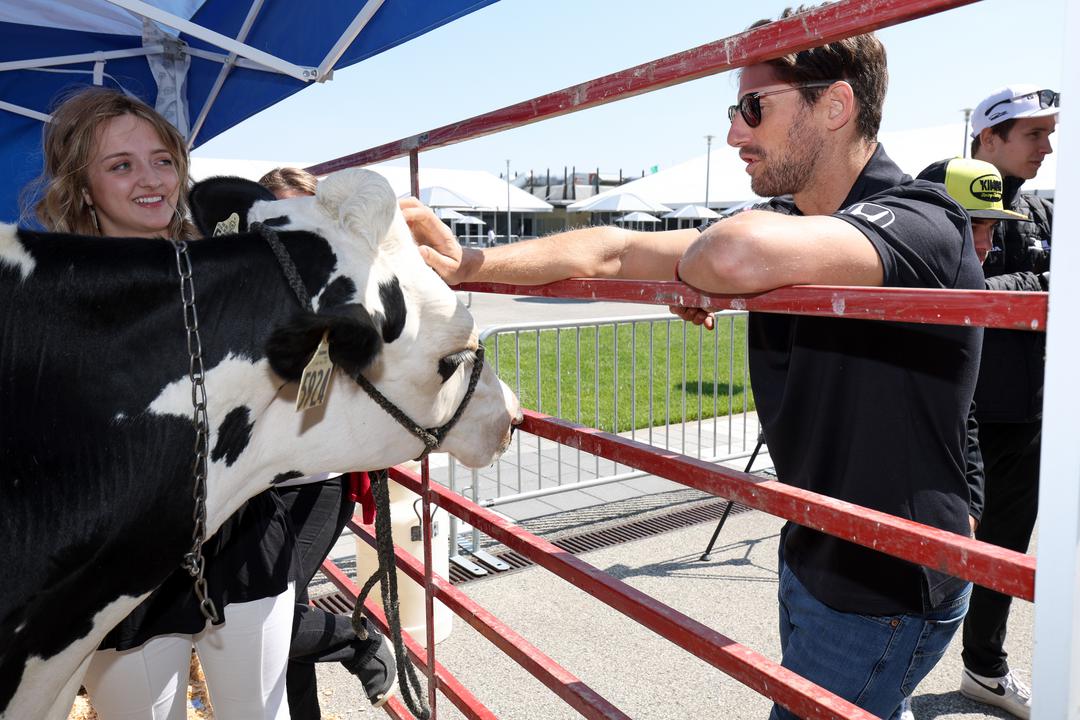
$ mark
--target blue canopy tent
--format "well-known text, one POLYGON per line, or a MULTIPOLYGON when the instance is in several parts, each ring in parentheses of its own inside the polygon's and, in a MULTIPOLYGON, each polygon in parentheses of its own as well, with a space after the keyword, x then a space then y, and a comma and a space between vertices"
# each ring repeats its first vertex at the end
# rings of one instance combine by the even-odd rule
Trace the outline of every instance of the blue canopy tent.
POLYGON ((41 127, 56 96, 76 86, 94 84, 118 88, 148 101, 179 128, 193 148, 312 83, 331 80, 334 70, 357 63, 489 4, 496 0, 304 0, 149 0, 0 0, 0 221, 11 222, 18 218, 18 191, 41 171, 41 127))

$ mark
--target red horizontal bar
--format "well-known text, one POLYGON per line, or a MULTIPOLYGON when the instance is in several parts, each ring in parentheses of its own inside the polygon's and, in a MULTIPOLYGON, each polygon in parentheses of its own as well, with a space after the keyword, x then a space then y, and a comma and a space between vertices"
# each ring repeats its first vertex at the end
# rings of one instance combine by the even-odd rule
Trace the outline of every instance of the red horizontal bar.
MULTIPOLYGON (((447 669, 440 663, 436 662, 436 672, 438 687, 457 708, 470 720, 497 720, 497 716, 485 706, 447 669)), ((335 586, 355 604, 360 588, 328 557, 321 565, 322 571, 335 586)), ((416 665, 426 667, 427 659, 427 651, 409 633, 403 632, 402 638, 409 656, 416 665)), ((388 635, 389 627, 382 608, 369 598, 364 605, 364 613, 376 623, 388 635)), ((404 711, 407 718, 413 717, 399 701, 399 710, 404 711)), ((397 700, 393 697, 386 705, 397 700)), ((356 523, 355 517, 351 522, 356 523)))
MULTIPOLYGON (((433 502, 592 596, 765 696, 809 720, 871 720, 874 716, 699 622, 677 611, 488 510, 439 485, 432 485, 430 491, 433 502)), ((419 476, 395 466, 390 472, 392 478, 414 492, 422 491, 419 476)))
POLYGON ((746 310, 763 312, 962 326, 979 326, 1023 330, 1046 331, 1048 293, 832 286, 792 286, 750 296, 708 295, 679 282, 608 279, 573 279, 537 286, 526 286, 497 283, 465 283, 454 287, 463 291, 612 301, 702 307, 711 310, 746 310))
POLYGON ((386 701, 382 707, 386 714, 395 720, 415 720, 415 718, 400 699, 395 696, 386 701))
POLYGON ((876 550, 968 580, 1000 592, 1031 601, 1034 595, 1035 558, 1027 555, 774 481, 769 481, 707 462, 532 411, 525 410, 521 430, 717 495, 876 550))
MULTIPOLYGON (((432 575, 432 588, 434 595, 482 635, 586 718, 612 718, 630 720, 628 716, 496 617, 440 576, 432 575)), ((408 553, 395 546, 395 555, 399 569, 420 585, 424 585, 424 564, 408 553)), ((375 539, 370 530, 352 520, 348 524, 349 528, 371 546, 375 548, 375 539)))
POLYGON ((311 166, 308 170, 317 175, 397 158, 418 150, 429 150, 601 105, 617 100, 750 65, 794 51, 813 47, 971 3, 976 0, 844 0, 806 13, 734 35, 464 120, 311 166))

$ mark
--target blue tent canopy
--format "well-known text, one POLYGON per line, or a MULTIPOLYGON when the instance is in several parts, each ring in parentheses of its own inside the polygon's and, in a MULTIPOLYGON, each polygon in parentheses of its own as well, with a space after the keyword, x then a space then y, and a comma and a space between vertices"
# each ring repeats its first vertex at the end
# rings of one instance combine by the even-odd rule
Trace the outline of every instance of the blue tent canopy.
POLYGON ((64 0, 0 0, 0 221, 11 222, 18 218, 18 191, 41 171, 41 125, 58 95, 80 85, 98 84, 122 89, 151 103, 180 129, 193 148, 312 83, 332 80, 333 70, 355 64, 489 4, 496 0, 303 0, 64 0))

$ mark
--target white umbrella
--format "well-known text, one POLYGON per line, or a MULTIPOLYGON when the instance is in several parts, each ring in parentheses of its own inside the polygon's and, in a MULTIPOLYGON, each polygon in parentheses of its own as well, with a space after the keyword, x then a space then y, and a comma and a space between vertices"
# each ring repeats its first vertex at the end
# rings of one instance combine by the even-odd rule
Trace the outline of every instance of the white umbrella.
POLYGON ((636 226, 640 230, 644 224, 655 224, 663 222, 651 214, 639 211, 635 211, 615 219, 615 223, 626 224, 636 226))
POLYGON ((645 200, 632 192, 609 192, 584 200, 572 204, 567 207, 567 212, 621 212, 626 213, 638 211, 645 212, 669 212, 671 208, 658 203, 645 200))
POLYGON ((676 210, 661 216, 665 219, 713 219, 719 217, 719 213, 707 207, 700 205, 686 205, 676 210))
POLYGON ((646 223, 650 224, 661 223, 660 219, 648 213, 644 212, 636 211, 623 216, 616 219, 615 222, 620 223, 646 223))

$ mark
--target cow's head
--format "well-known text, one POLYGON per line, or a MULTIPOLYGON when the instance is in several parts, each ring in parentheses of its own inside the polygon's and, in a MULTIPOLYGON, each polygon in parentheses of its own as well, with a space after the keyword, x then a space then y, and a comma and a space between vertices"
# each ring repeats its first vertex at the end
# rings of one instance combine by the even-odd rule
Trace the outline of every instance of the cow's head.
MULTIPOLYGON (((393 191, 382 176, 367 170, 346 170, 324 178, 316 196, 270 201, 254 183, 214 180, 219 185, 203 199, 198 185, 191 195, 201 229, 211 231, 218 220, 238 212, 241 232, 258 222, 287 238, 299 232, 314 234, 329 244, 336 261, 326 283, 310 290, 312 311, 297 307, 290 320, 276 329, 266 345, 266 355, 273 372, 290 383, 282 391, 289 397, 324 333, 328 333, 330 357, 341 371, 334 381, 325 410, 307 410, 308 422, 344 423, 357 443, 377 442, 390 463, 421 454, 424 443, 395 422, 383 408, 373 408, 355 379, 360 375, 423 429, 440 427, 454 415, 467 392, 479 342, 475 323, 454 292, 423 262, 400 213, 393 191), (208 209, 211 197, 218 206, 208 209)), ((516 398, 488 367, 483 368, 465 411, 439 448, 472 468, 489 464, 507 447, 512 422, 521 415, 516 398)))

